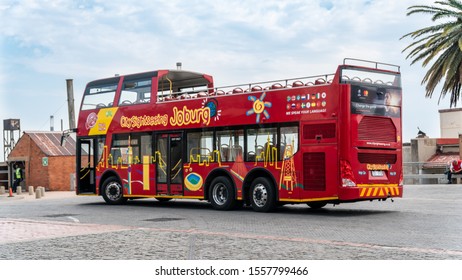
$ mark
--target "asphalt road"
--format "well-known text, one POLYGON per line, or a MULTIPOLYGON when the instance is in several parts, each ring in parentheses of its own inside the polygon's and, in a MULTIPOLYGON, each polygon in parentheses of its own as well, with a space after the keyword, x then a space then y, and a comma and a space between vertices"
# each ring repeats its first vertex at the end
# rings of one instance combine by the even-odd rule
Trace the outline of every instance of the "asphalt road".
POLYGON ((15 199, 0 197, 0 260, 33 260, 42 259, 60 260, 101 259, 120 260, 138 259, 201 260, 242 260, 246 259, 315 260, 431 260, 462 259, 462 185, 422 185, 418 186, 405 186, 404 197, 393 202, 365 202, 328 206, 319 210, 313 210, 304 205, 289 205, 279 208, 275 213, 257 213, 248 208, 224 212, 215 210, 206 202, 187 200, 177 200, 163 203, 150 199, 128 201, 128 205, 116 206, 106 205, 101 197, 77 197, 69 194, 51 199, 15 199))

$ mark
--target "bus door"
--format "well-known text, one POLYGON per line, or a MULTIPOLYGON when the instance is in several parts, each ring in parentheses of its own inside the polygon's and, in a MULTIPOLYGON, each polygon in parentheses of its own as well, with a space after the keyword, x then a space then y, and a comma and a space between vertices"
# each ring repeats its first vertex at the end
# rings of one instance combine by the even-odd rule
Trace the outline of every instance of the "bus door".
POLYGON ((96 139, 88 138, 90 139, 78 139, 77 144, 77 194, 89 193, 96 194, 95 171, 95 164, 96 144, 95 146, 96 139))
POLYGON ((183 161, 182 163, 183 153, 183 137, 181 133, 174 133, 172 134, 161 134, 157 136, 156 146, 157 160, 157 178, 156 176, 157 184, 157 194, 174 195, 183 195, 183 176, 182 169, 183 161))

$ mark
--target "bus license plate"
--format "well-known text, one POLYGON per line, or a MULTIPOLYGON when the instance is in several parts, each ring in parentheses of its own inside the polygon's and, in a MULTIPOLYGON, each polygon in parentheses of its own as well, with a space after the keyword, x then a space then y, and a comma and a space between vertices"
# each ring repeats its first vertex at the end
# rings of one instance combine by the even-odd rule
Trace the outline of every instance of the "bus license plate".
POLYGON ((374 170, 375 171, 371 171, 371 175, 374 177, 383 177, 384 175, 384 171, 380 171, 374 170))

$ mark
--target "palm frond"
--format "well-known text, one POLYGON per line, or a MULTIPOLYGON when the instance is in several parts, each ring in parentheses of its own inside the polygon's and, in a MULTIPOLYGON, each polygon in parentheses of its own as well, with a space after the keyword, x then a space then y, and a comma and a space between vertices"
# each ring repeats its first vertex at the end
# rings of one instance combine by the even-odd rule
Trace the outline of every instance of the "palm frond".
POLYGON ((436 1, 434 6, 420 5, 410 6, 406 15, 421 14, 430 15, 433 22, 444 19, 445 22, 422 28, 404 35, 399 39, 410 38, 414 41, 402 50, 408 53, 405 59, 411 59, 411 65, 421 61, 423 67, 429 67, 422 80, 422 84, 425 85, 425 96, 431 98, 437 86, 442 83, 438 104, 448 94, 450 94, 450 106, 456 106, 461 97, 462 81, 462 0, 447 0, 445 1, 436 1))

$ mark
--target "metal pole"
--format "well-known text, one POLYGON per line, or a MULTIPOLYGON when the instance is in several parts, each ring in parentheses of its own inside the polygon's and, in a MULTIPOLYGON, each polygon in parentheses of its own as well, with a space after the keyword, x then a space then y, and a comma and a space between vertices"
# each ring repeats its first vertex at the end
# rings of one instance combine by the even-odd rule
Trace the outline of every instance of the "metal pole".
POLYGON ((54 117, 52 114, 50 117, 50 131, 54 131, 54 117))
POLYGON ((73 81, 72 79, 66 79, 67 87, 67 92, 68 100, 67 98, 68 104, 69 124, 69 129, 75 129, 76 127, 75 122, 74 103, 73 81))

